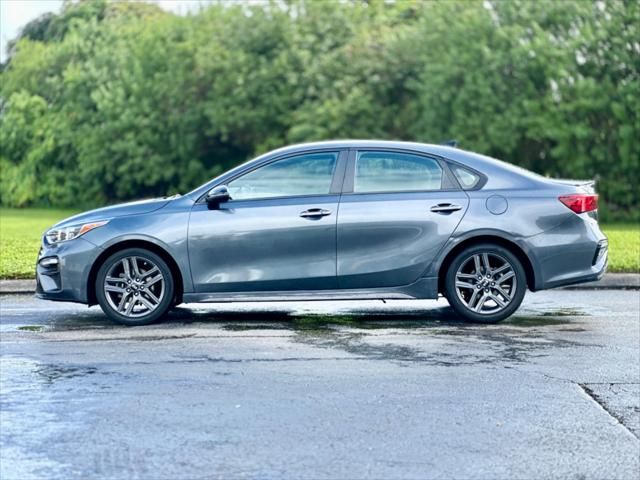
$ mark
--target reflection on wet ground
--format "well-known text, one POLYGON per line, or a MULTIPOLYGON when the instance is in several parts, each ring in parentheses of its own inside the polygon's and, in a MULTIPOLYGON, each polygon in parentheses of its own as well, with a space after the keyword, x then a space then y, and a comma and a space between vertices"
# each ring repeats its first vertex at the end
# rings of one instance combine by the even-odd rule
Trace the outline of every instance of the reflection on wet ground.
MULTIPOLYGON (((146 327, 121 327, 110 322, 95 308, 63 313, 53 312, 45 325, 22 325, 15 327, 20 331, 39 335, 58 334, 57 341, 67 341, 60 334, 78 332, 82 337, 74 337, 68 341, 127 341, 146 342, 206 338, 226 331, 228 335, 248 336, 253 332, 264 337, 271 333, 287 335, 292 342, 326 350, 336 350, 348 355, 350 359, 382 360, 400 362, 419 362, 432 365, 447 366, 498 363, 522 363, 533 357, 545 356, 553 349, 579 346, 580 342, 566 336, 567 332, 578 333, 585 331, 579 319, 588 316, 586 312, 576 309, 524 309, 506 321, 494 325, 463 322, 448 306, 441 303, 414 310, 370 303, 363 306, 340 310, 304 309, 283 305, 251 306, 239 310, 226 304, 214 306, 191 305, 175 308, 164 323, 146 327), (90 331, 103 332, 97 336, 90 331)), ((221 361, 222 359, 203 356, 188 361, 221 361)))

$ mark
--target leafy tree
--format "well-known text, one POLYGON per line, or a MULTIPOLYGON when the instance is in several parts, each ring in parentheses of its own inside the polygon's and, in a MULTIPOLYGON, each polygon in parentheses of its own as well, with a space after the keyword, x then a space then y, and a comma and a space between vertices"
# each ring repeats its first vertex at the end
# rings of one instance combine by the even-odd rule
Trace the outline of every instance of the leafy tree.
POLYGON ((605 217, 640 220, 637 186, 640 181, 638 100, 640 96, 640 4, 628 1, 480 0, 436 2, 389 2, 381 0, 341 2, 294 0, 264 4, 218 2, 183 18, 163 11, 154 4, 82 0, 66 2, 60 14, 48 14, 28 24, 9 48, 9 56, 0 74, 0 203, 7 205, 86 206, 188 190, 249 157, 291 142, 350 137, 399 139, 437 142, 456 137, 464 148, 480 151, 550 176, 597 178, 605 217))

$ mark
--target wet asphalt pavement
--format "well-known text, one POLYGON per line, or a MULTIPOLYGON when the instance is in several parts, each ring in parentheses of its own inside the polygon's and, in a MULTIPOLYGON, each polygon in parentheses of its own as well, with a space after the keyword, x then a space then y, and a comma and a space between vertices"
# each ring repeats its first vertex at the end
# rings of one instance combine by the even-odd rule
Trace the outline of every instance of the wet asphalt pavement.
POLYGON ((443 301, 336 302, 182 306, 163 325, 129 328, 112 325, 97 308, 44 302, 20 295, 0 297, 0 479, 82 479, 335 478, 484 478, 638 478, 640 461, 640 291, 563 291, 530 293, 517 315, 499 325, 464 325, 443 301))

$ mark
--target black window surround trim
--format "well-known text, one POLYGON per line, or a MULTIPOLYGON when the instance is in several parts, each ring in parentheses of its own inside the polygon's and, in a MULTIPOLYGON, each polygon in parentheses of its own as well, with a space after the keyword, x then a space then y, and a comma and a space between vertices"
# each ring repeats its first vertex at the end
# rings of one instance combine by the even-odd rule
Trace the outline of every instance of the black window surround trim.
MULTIPOLYGON (((326 194, 273 197, 251 199, 251 201, 262 200, 330 196, 346 194, 347 195, 360 195, 429 192, 472 191, 480 190, 488 181, 487 175, 469 166, 445 157, 430 153, 408 149, 388 147, 344 147, 342 148, 318 148, 284 154, 273 158, 266 159, 253 167, 242 171, 231 177, 227 178, 222 182, 212 185, 209 190, 232 181, 250 172, 274 162, 293 157, 319 153, 339 153, 330 188, 330 192, 326 194), (384 151, 409 154, 426 157, 437 161, 443 170, 443 186, 447 182, 447 187, 436 190, 418 190, 375 192, 353 192, 356 156, 358 151, 384 151), (451 166, 456 166, 470 171, 479 176, 480 180, 473 188, 463 188, 452 171, 451 166)), ((195 203, 204 205, 207 191, 195 203)))

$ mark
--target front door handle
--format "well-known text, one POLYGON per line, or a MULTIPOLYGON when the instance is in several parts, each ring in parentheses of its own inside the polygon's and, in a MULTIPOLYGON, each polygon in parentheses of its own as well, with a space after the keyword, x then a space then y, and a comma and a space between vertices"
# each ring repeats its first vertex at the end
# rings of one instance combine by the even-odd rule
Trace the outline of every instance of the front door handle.
POLYGON ((454 204, 448 203, 443 203, 432 206, 430 209, 431 212, 440 213, 449 213, 463 209, 462 208, 462 206, 454 204))
POLYGON ((300 217, 307 218, 317 218, 327 216, 331 214, 331 210, 324 209, 318 208, 313 208, 304 211, 300 213, 300 217))

